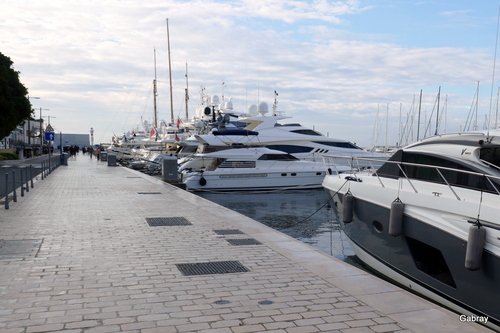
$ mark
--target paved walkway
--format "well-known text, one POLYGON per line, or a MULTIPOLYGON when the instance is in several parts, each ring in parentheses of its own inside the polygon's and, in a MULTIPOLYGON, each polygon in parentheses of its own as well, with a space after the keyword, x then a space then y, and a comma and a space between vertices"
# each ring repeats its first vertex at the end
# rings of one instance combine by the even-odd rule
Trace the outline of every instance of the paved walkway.
POLYGON ((120 167, 108 167, 106 163, 80 155, 75 159, 69 159, 69 166, 61 166, 45 179, 37 181, 34 188, 6 210, 0 209, 0 332, 212 332, 223 333, 264 332, 342 332, 346 333, 401 332, 489 332, 484 326, 459 322, 459 316, 421 299, 246 217, 151 177, 120 167), (180 270, 185 263, 194 273, 195 263, 220 273, 205 275, 183 275, 180 270), (146 218, 163 218, 155 222, 187 222, 191 225, 150 226, 146 218), (246 244, 245 239, 257 240, 261 245, 230 245, 231 240, 246 244), (229 269, 249 270, 245 272, 226 273, 223 260, 232 263, 229 269), (231 230, 238 229, 242 234, 221 235, 213 230, 231 230))

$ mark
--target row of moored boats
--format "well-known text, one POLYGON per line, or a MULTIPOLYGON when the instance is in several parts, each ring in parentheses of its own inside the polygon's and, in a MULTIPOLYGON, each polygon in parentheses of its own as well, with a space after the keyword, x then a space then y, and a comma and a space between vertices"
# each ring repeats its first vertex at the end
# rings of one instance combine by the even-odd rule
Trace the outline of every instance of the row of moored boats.
POLYGON ((224 110, 209 106, 202 109, 209 121, 197 123, 187 139, 167 141, 163 145, 173 144, 172 150, 162 154, 178 154, 180 180, 191 190, 256 190, 323 187, 330 193, 341 224, 357 256, 369 266, 405 287, 434 300, 456 311, 459 320, 479 322, 496 330, 500 329, 500 220, 500 130, 438 135, 416 142, 389 155, 366 151, 347 141, 325 137, 319 133, 295 123, 287 124, 281 122, 289 118, 276 112, 275 107, 271 116, 266 115, 266 105, 262 104, 258 108, 261 114, 235 116, 229 109, 224 110))

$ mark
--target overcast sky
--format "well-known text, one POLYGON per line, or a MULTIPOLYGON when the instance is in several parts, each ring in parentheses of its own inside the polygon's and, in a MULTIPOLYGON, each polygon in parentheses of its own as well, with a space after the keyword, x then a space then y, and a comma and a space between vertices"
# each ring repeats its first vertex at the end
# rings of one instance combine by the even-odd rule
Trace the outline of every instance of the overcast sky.
POLYGON ((275 91, 279 92, 277 109, 292 117, 289 122, 299 122, 328 136, 346 139, 363 146, 395 144, 398 140, 400 113, 403 124, 414 114, 413 129, 416 137, 418 103, 422 89, 420 135, 434 133, 438 91, 441 86, 439 132, 456 132, 475 121, 476 88, 479 81, 477 125, 482 129, 490 112, 494 123, 499 74, 494 73, 499 3, 495 1, 445 0, 360 0, 326 1, 244 0, 235 1, 173 0, 30 0, 0 0, 0 52, 11 58, 31 96, 41 98, 31 100, 38 119, 40 107, 44 116, 51 115, 51 126, 64 133, 88 133, 92 126, 96 142, 109 142, 113 135, 120 135, 139 125, 142 117, 151 121, 153 114, 154 48, 156 52, 158 84, 158 109, 160 118, 170 122, 170 106, 166 18, 169 22, 175 118, 185 116, 184 94, 187 64, 190 96, 189 111, 191 116, 200 101, 200 90, 203 85, 207 94, 232 99, 235 109, 243 111, 263 100, 272 106, 275 91), (429 118, 434 119, 428 129, 429 118))

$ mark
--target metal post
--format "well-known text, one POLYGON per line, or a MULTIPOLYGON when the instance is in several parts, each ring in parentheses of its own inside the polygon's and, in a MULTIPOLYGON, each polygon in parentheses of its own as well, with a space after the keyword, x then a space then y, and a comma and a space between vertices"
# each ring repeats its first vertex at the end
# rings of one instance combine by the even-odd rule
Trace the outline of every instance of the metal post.
POLYGON ((9 209, 9 201, 8 184, 8 172, 6 172, 5 175, 5 195, 6 193, 5 200, 5 209, 9 209))
POLYGON ((32 166, 30 163, 30 168, 29 168, 31 183, 31 188, 34 188, 33 177, 33 173, 32 166))
POLYGON ((49 156, 48 161, 48 174, 50 174, 52 172, 51 167, 51 141, 47 141, 49 142, 48 146, 49 152, 48 151, 49 156))
POLYGON ((27 167, 23 168, 26 170, 26 179, 25 177, 26 181, 25 183, 26 187, 26 192, 29 192, 29 178, 28 169, 27 167))
POLYGON ((45 166, 45 164, 43 160, 41 163, 41 179, 44 180, 45 166))
POLYGON ((21 183, 20 181, 21 187, 20 185, 21 193, 21 197, 24 197, 24 183, 23 170, 20 166, 20 168, 19 172, 20 170, 21 183))
POLYGON ((17 202, 16 183, 15 185, 15 170, 12 171, 13 179, 13 201, 16 202, 17 202))

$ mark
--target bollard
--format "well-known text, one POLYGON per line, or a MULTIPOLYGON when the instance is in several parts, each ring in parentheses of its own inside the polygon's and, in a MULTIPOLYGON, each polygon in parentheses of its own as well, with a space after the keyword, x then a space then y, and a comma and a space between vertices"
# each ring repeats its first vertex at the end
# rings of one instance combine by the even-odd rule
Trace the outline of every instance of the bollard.
POLYGON ((29 192, 29 180, 28 169, 27 167, 23 168, 26 170, 26 179, 25 177, 26 181, 25 185, 26 187, 26 192, 29 192))
POLYGON ((8 172, 6 172, 5 175, 5 194, 6 192, 5 201, 5 209, 9 209, 9 204, 8 187, 8 172))
POLYGON ((30 172, 31 184, 31 188, 34 188, 33 177, 32 165, 30 163, 30 170, 29 168, 30 172))
MULTIPOLYGON (((24 183, 23 172, 23 168, 20 168, 20 173, 21 181, 20 183, 21 187, 20 185, 21 193, 21 197, 24 197, 24 183)), ((15 188, 14 189, 15 191, 15 188)))
POLYGON ((43 160, 41 163, 41 179, 44 180, 45 164, 43 160))
POLYGON ((16 202, 17 202, 16 183, 15 185, 15 172, 13 169, 12 173, 13 179, 13 201, 16 202))

